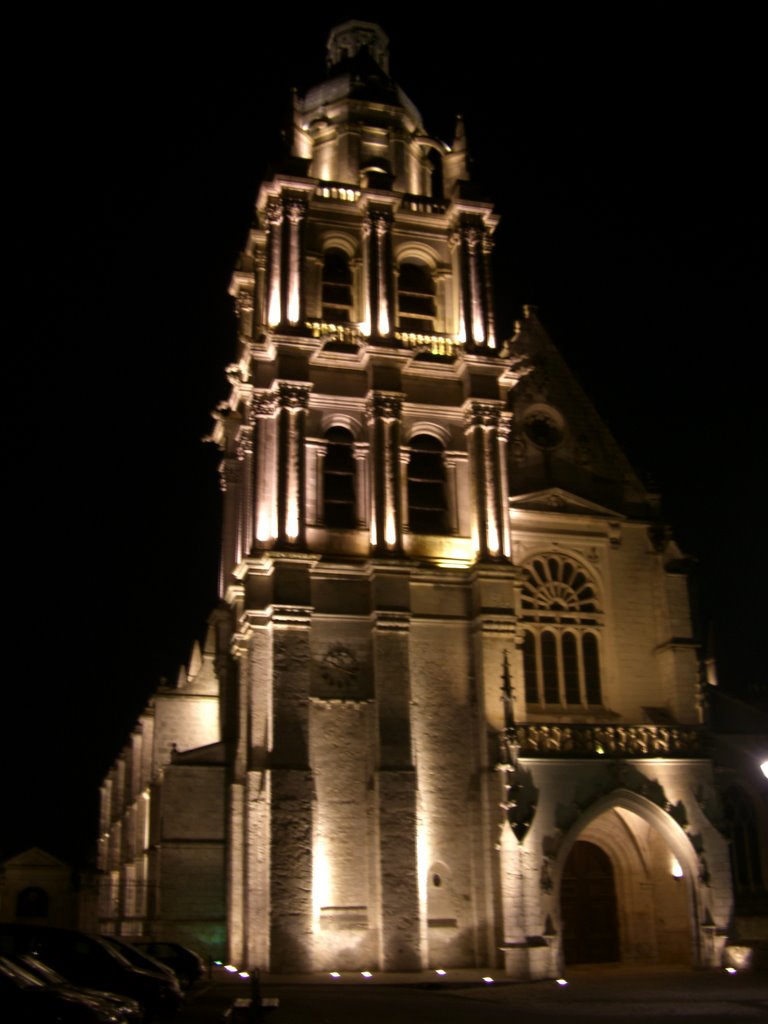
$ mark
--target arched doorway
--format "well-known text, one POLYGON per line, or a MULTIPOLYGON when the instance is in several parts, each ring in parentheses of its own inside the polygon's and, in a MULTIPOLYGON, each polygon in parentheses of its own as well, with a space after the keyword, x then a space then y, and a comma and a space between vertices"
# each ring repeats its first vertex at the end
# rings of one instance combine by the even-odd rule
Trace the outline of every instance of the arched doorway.
POLYGON ((577 841, 573 846, 564 866, 561 887, 561 909, 564 959, 566 963, 589 963, 618 961, 620 957, 619 934, 614 876, 610 858, 599 846, 587 841, 577 841))
POLYGON ((571 834, 571 841, 564 846, 559 885, 559 905, 563 955, 566 963, 592 963, 618 961, 626 963, 690 963, 695 961, 691 859, 685 848, 689 841, 677 846, 672 834, 679 827, 658 808, 649 806, 646 800, 628 797, 611 806, 606 804, 571 834))

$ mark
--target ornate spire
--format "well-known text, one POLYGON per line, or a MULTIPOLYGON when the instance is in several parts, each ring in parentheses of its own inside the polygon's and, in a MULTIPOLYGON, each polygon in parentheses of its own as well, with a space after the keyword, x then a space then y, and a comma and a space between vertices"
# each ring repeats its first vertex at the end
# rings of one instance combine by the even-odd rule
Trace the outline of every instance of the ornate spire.
POLYGON ((514 691, 512 687, 508 654, 505 649, 503 661, 501 693, 504 710, 504 726, 500 739, 500 761, 496 768, 503 773, 504 800, 499 805, 505 812, 508 823, 519 842, 523 841, 532 823, 536 808, 537 791, 533 785, 532 776, 519 764, 519 754, 520 748, 514 716, 514 691))
POLYGON ((364 21, 350 20, 332 29, 327 42, 327 62, 329 69, 343 61, 354 57, 361 51, 365 50, 385 74, 389 74, 389 38, 377 24, 364 21))

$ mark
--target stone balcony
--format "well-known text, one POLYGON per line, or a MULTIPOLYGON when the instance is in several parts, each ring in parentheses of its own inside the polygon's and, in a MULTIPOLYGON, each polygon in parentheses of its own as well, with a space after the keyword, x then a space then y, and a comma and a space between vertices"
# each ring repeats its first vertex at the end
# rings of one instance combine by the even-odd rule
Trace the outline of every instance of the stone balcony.
POLYGON ((613 758, 704 757, 702 731, 694 726, 587 724, 537 724, 527 723, 515 726, 522 756, 594 758, 604 757, 613 758))
MULTIPOLYGON (((463 345, 451 335, 403 331, 395 328, 391 336, 395 346, 405 348, 418 353, 427 353, 431 355, 443 357, 452 357, 463 349, 463 345)), ((312 319, 306 321, 306 326, 314 338, 327 342, 335 342, 357 347, 370 341, 357 324, 341 324, 312 319)), ((380 340, 386 345, 386 339, 380 340)))

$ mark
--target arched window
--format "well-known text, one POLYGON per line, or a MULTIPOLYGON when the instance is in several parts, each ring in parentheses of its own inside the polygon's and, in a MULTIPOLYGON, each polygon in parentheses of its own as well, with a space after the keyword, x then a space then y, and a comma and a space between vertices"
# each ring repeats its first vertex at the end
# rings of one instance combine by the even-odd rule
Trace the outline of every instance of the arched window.
POLYGON ((354 440, 351 432, 342 427, 332 427, 325 433, 326 449, 323 465, 323 516, 325 525, 332 528, 353 528, 357 526, 355 503, 355 477, 354 440))
POLYGON ((525 580, 522 590, 522 608, 525 625, 523 640, 523 668, 527 703, 573 709, 602 705, 599 647, 602 617, 595 584, 587 570, 561 554, 553 553, 534 557, 524 564, 525 580))
POLYGON ((16 909, 16 918, 47 917, 49 913, 49 896, 46 891, 38 887, 32 886, 22 890, 17 894, 16 909))
POLYGON ((435 297, 435 287, 429 268, 424 264, 407 261, 400 264, 398 282, 398 295, 399 325, 402 330, 428 334, 434 332, 434 319, 436 314, 435 297))
POLYGON ((429 150, 427 157, 430 170, 430 178, 431 188, 428 194, 433 198, 438 200, 442 199, 444 194, 442 157, 438 151, 433 148, 429 150))
POLYGON ((328 248, 324 254, 322 281, 322 319, 334 323, 349 323, 352 318, 352 274, 347 254, 338 248, 328 248))
POLYGON ((441 443, 431 435, 421 434, 412 438, 410 444, 410 457, 408 465, 408 493, 409 527, 412 532, 428 534, 442 534, 446 532, 447 511, 443 449, 441 443))

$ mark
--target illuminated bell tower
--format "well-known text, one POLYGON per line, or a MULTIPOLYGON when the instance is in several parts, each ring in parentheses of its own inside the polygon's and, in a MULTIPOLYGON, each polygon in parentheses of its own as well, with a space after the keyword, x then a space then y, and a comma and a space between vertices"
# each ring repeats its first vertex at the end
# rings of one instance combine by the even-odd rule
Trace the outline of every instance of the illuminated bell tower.
POLYGON ((231 391, 215 415, 224 493, 220 594, 205 646, 173 686, 161 686, 111 770, 102 791, 100 929, 176 938, 241 966, 277 972, 499 968, 517 978, 559 977, 565 962, 610 961, 719 965, 732 907, 727 844, 718 830, 714 773, 702 742, 700 693, 683 554, 658 519, 657 498, 644 487, 529 307, 509 340, 496 339, 489 260, 497 216, 469 182, 462 122, 450 147, 426 134, 418 111, 388 75, 387 38, 377 25, 351 21, 330 33, 327 80, 294 100, 289 152, 258 192, 254 224, 231 282, 239 320, 239 357, 227 370, 231 391))
MULTIPOLYGON (((377 25, 351 21, 330 33, 327 80, 295 100, 290 154, 258 193, 255 225, 232 280, 240 321, 240 358, 229 370, 232 394, 220 411, 216 437, 222 448, 225 501, 221 594, 236 612, 239 683, 225 731, 237 750, 230 787, 229 933, 232 956, 273 969, 376 965, 388 969, 418 969, 428 961, 425 870, 455 838, 438 788, 461 789, 490 719, 502 726, 496 674, 513 629, 509 520, 506 511, 507 394, 518 379, 508 359, 500 359, 494 328, 490 256, 497 219, 491 204, 476 198, 467 180, 466 143, 460 120, 452 147, 429 136, 413 103, 388 76, 388 39, 377 25), (440 677, 457 691, 443 713, 470 709, 470 685, 488 705, 459 741, 456 764, 435 777, 443 754, 428 741, 429 722, 413 713, 440 677), (453 666, 429 664, 434 643, 457 651, 453 666), (453 626, 452 642, 440 639, 453 626)), ((457 883, 468 909, 454 958, 460 961, 477 942, 483 909, 468 888, 470 875, 492 870, 466 839, 457 883)))
POLYGON ((655 497, 647 492, 529 308, 511 340, 496 340, 490 262, 496 215, 468 181, 465 135, 460 120, 451 146, 427 135, 416 107, 388 75, 387 37, 376 24, 349 21, 329 34, 327 80, 294 99, 289 152, 258 192, 254 224, 231 282, 239 318, 239 357, 228 369, 231 395, 218 411, 215 437, 223 453, 224 514, 220 597, 231 613, 236 672, 221 674, 222 741, 226 754, 227 933, 231 962, 281 972, 501 965, 514 977, 557 977, 569 937, 592 920, 567 897, 583 888, 572 878, 592 846, 620 901, 606 949, 627 959, 684 955, 692 963, 716 963, 731 898, 725 844, 706 814, 714 800, 711 763, 701 755, 696 664, 682 554, 657 523, 655 497), (686 882, 675 887, 667 868, 674 860, 686 882))

